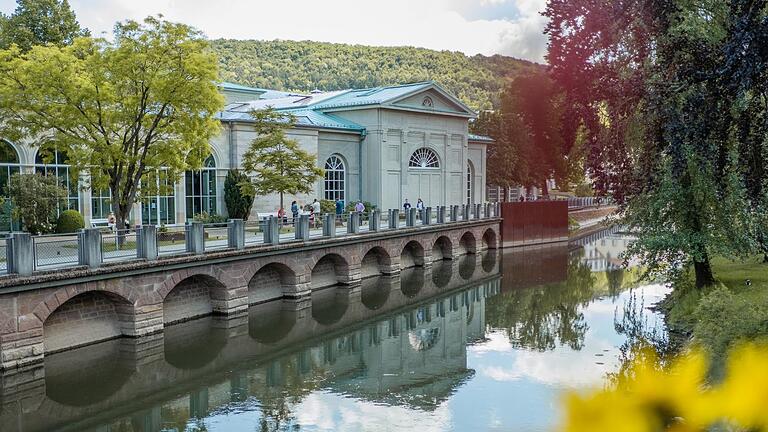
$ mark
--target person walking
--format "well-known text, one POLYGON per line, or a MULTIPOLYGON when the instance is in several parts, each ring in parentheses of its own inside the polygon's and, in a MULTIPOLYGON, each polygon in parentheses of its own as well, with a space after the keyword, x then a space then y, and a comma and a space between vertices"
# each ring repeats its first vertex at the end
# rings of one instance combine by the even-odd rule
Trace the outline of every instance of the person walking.
POLYGON ((365 205, 359 200, 355 206, 355 211, 360 214, 359 220, 361 226, 363 223, 363 214, 365 211, 365 205))
POLYGON ((342 216, 344 211, 344 201, 340 198, 338 198, 336 202, 336 218, 339 223, 343 226, 342 216))
POLYGON ((422 219, 422 215, 424 211, 425 208, 424 203, 421 198, 418 198, 416 203, 417 215, 418 219, 422 219))
POLYGON ((312 212, 314 215, 313 224, 316 229, 317 225, 317 219, 321 213, 321 206, 318 200, 314 198, 314 200, 311 207, 312 208, 312 212))
POLYGON ((292 225, 295 226, 299 213, 299 207, 298 202, 294 200, 291 205, 292 219, 293 217, 292 225))
POLYGON ((408 211, 412 206, 409 202, 407 198, 406 198, 403 205, 404 212, 407 213, 408 211))

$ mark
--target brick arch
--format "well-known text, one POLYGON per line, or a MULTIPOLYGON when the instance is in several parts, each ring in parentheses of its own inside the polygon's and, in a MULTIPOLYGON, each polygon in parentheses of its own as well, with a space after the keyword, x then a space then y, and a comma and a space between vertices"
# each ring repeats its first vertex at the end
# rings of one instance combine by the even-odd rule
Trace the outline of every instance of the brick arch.
POLYGON ((47 296, 44 300, 39 303, 29 315, 34 315, 40 322, 40 327, 51 314, 63 304, 75 297, 82 294, 90 292, 101 292, 108 293, 119 298, 132 305, 136 305, 139 297, 135 291, 130 289, 123 291, 104 283, 90 282, 92 283, 81 284, 74 287, 60 287, 47 296))
POLYGON ((436 259, 441 260, 449 260, 453 258, 454 252, 454 241, 447 235, 442 234, 436 235, 432 243, 432 255, 434 261, 436 259))
POLYGON ((386 248, 379 245, 372 245, 361 250, 361 277, 364 278, 384 274, 388 274, 392 273, 393 261, 392 253, 386 248))
POLYGON ((477 253, 477 237, 476 233, 472 230, 466 230, 459 238, 458 243, 459 253, 462 255, 469 254, 473 254, 477 253))
POLYGON ((322 288, 339 284, 347 283, 350 277, 351 267, 350 262, 342 255, 338 253, 325 251, 324 253, 316 254, 308 261, 308 265, 310 273, 310 285, 312 289, 322 288))
POLYGON ((413 239, 404 243, 400 255, 401 269, 412 267, 420 267, 426 265, 426 257, 427 251, 422 243, 415 239, 413 239))
POLYGON ((496 231, 492 227, 488 227, 490 228, 485 229, 481 236, 483 248, 487 249, 491 249, 493 250, 498 249, 498 235, 496 231))
POLYGON ((284 262, 274 261, 265 262, 261 265, 251 267, 259 269, 247 280, 248 294, 248 304, 254 304, 279 298, 291 293, 291 288, 298 284, 299 278, 295 270, 284 262))
POLYGON ((194 276, 200 276, 212 278, 225 287, 226 285, 218 279, 211 265, 205 267, 201 267, 181 269, 171 274, 155 291, 159 298, 160 302, 164 301, 168 294, 177 286, 182 282, 194 276))
MULTIPOLYGON (((198 272, 187 272, 186 277, 182 278, 165 292, 167 285, 163 286, 164 295, 162 296, 163 324, 167 325, 196 318, 214 313, 216 309, 215 304, 225 299, 227 289, 226 285, 210 273, 212 271, 202 271, 198 272)), ((171 280, 176 280, 175 275, 171 280)))

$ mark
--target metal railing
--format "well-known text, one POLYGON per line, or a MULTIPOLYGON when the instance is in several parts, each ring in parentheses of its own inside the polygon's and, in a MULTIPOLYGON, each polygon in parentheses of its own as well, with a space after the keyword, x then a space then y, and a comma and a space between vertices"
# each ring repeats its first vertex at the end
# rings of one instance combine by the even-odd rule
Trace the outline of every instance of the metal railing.
POLYGON ((162 257, 187 254, 202 254, 208 251, 257 247, 266 244, 313 241, 324 238, 357 235, 366 235, 376 232, 403 229, 425 228, 435 225, 473 221, 498 215, 498 204, 436 207, 423 209, 395 209, 387 211, 371 210, 361 213, 321 214, 280 217, 272 216, 247 222, 232 220, 226 223, 204 224, 196 222, 178 227, 157 227, 150 225, 133 230, 105 231, 97 229, 85 229, 76 234, 60 234, 31 236, 26 233, 14 233, 11 238, 0 238, 0 273, 13 273, 27 275, 38 270, 48 270, 79 266, 97 267, 104 263, 124 262, 134 260, 153 260, 162 257))
POLYGON ((48 235, 40 235, 32 237, 34 264, 34 270, 43 269, 77 266, 80 262, 79 238, 77 234, 50 234, 48 235))
POLYGON ((102 257, 105 262, 137 257, 138 243, 138 230, 117 230, 103 233, 101 237, 102 243, 102 257))
POLYGON ((204 241, 204 250, 208 251, 213 250, 219 250, 228 248, 228 223, 212 223, 203 225, 204 241))
POLYGON ((163 229, 157 231, 157 243, 158 255, 172 255, 186 253, 187 249, 187 242, 188 226, 181 226, 179 227, 163 227, 163 229))

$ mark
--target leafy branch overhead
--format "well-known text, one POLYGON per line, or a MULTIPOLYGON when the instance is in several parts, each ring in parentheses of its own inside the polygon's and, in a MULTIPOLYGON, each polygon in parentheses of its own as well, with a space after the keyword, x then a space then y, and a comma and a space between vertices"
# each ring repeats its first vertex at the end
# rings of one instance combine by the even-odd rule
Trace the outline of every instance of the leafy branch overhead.
POLYGON ((295 123, 295 118, 289 114, 281 113, 271 109, 251 111, 254 122, 254 129, 258 137, 254 139, 249 148, 243 156, 243 166, 246 172, 256 175, 251 181, 242 182, 241 186, 243 193, 250 196, 265 195, 276 193, 280 194, 280 206, 283 207, 283 195, 287 193, 293 195, 311 193, 316 182, 323 174, 323 170, 317 167, 317 157, 302 149, 296 140, 288 139, 285 132, 295 123))

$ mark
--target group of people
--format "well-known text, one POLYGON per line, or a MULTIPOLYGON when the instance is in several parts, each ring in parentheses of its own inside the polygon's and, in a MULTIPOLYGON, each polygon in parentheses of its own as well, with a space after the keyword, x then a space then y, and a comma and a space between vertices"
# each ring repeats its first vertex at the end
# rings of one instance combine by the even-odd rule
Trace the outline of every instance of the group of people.
MULTIPOLYGON (((320 215, 322 212, 320 202, 315 198, 312 203, 306 207, 309 211, 310 223, 314 228, 318 225, 316 215, 320 215)), ((295 199, 291 204, 290 209, 292 216, 292 225, 295 225, 301 212, 302 207, 295 199)), ((335 212, 339 220, 344 212, 345 207, 345 203, 343 199, 340 198, 335 201, 335 212)), ((354 212, 364 213, 366 210, 365 204, 359 199, 354 208, 354 212)), ((286 213, 284 208, 281 207, 278 211, 277 216, 283 223, 287 223, 286 213)))

